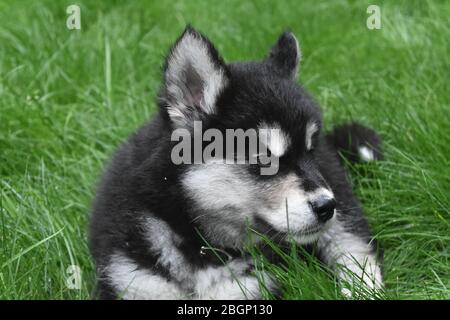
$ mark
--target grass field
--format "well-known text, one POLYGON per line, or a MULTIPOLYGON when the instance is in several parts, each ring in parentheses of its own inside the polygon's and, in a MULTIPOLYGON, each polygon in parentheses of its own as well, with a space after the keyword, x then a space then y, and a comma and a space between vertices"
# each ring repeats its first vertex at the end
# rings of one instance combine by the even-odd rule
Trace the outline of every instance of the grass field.
MULTIPOLYGON (((450 299, 450 93, 448 84, 450 72, 450 1, 376 1, 382 8, 382 30, 367 30, 367 6, 374 1, 181 1, 176 4, 166 1, 80 1, 82 30, 66 29, 66 1, 12 1, 0 0, 0 161, 1 186, 0 241, 0 299, 88 299, 94 287, 93 265, 86 247, 88 213, 96 182, 105 162, 119 143, 151 116, 155 109, 155 96, 160 84, 160 71, 166 51, 188 22, 207 34, 217 46, 227 61, 261 58, 283 29, 289 27, 300 39, 303 55, 299 79, 322 106, 326 128, 347 120, 355 119, 377 129, 384 139, 385 162, 350 168, 355 188, 363 203, 375 234, 385 251, 386 298, 411 299, 450 299), (78 290, 66 287, 67 267, 77 264, 82 270, 82 287, 78 290)), ((284 284, 286 299, 343 299, 333 278, 319 267, 292 260, 288 271, 276 270, 284 284)))

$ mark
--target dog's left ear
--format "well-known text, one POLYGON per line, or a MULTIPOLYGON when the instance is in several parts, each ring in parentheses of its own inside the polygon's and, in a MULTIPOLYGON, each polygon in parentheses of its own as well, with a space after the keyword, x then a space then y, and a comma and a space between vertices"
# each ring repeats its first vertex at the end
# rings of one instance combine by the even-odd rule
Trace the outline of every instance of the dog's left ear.
POLYGON ((167 58, 164 73, 164 85, 160 97, 162 103, 171 121, 177 126, 190 126, 194 120, 200 120, 204 115, 213 114, 216 110, 216 103, 218 96, 227 84, 228 80, 226 66, 211 42, 205 36, 188 26, 173 46, 167 58))
POLYGON ((295 36, 292 32, 284 32, 279 38, 273 47, 270 49, 269 54, 265 61, 272 67, 273 71, 283 77, 294 79, 296 78, 301 57, 301 54, 298 42, 295 36))

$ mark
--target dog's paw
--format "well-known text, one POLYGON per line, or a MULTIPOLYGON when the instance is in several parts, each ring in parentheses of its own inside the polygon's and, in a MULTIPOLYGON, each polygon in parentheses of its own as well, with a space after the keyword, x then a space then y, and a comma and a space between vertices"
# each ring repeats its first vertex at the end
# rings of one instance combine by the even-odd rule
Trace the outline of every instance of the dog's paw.
POLYGON ((276 283, 269 274, 261 271, 256 273, 252 261, 245 259, 234 259, 222 266, 209 267, 196 273, 195 299, 217 299, 236 300, 261 299, 263 291, 275 292, 277 288, 276 283))
POLYGON ((347 260, 345 264, 341 264, 339 275, 340 281, 342 286, 341 293, 348 298, 357 298, 374 299, 379 296, 383 289, 383 280, 380 266, 373 257, 368 256, 361 261, 347 260))
POLYGON ((251 275, 233 279, 232 278, 230 285, 228 285, 228 291, 224 298, 227 299, 237 300, 248 299, 261 299, 261 295, 260 284, 257 278, 251 275))
POLYGON ((195 294, 198 299, 255 299, 260 298, 260 293, 258 279, 249 273, 253 268, 251 262, 243 259, 234 259, 222 266, 212 266, 198 271, 195 278, 195 294))
MULTIPOLYGON (((223 277, 218 281, 213 281, 206 285, 199 284, 196 288, 196 293, 197 299, 207 299, 230 300, 261 299, 261 293, 258 279, 250 274, 246 276, 237 276, 223 277)), ((209 281, 206 277, 203 282, 205 283, 209 281)))

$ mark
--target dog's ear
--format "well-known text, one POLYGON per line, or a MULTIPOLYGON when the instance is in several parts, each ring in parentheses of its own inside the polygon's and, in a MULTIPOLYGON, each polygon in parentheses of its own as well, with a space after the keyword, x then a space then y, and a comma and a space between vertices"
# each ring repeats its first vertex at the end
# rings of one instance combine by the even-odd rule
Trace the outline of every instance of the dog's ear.
POLYGON ((284 32, 278 39, 277 41, 270 50, 268 56, 265 61, 272 67, 273 71, 283 77, 294 79, 296 78, 301 57, 301 54, 298 42, 295 36, 292 32, 284 32))
POLYGON ((216 103, 218 96, 227 84, 228 79, 226 65, 219 56, 217 51, 209 40, 204 36, 189 26, 188 26, 173 46, 167 58, 164 70, 164 85, 160 96, 161 102, 172 122, 178 126, 185 126, 190 124, 193 120, 200 119, 205 115, 214 113, 216 103))

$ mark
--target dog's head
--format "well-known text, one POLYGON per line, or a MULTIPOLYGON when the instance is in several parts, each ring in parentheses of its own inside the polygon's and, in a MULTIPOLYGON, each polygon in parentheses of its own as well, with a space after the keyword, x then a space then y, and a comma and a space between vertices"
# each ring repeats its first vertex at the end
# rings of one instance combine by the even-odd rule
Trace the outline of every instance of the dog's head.
MULTIPOLYGON (((181 152, 183 160, 195 157, 194 151, 215 156, 213 160, 202 158, 201 163, 182 164, 180 183, 191 205, 190 211, 193 218, 211 242, 232 246, 242 239, 248 225, 268 234, 286 234, 290 231, 299 243, 309 243, 317 239, 326 223, 333 215, 335 208, 334 196, 318 169, 315 150, 321 130, 321 117, 318 109, 295 80, 300 60, 300 50, 295 36, 289 32, 283 33, 263 61, 226 64, 206 37, 188 27, 176 42, 168 55, 164 72, 164 82, 160 97, 160 104, 163 115, 180 137, 185 133, 195 135, 196 125, 202 142, 199 146, 195 146, 196 138, 188 139, 195 145, 181 152), (258 132, 254 141, 249 133, 245 138, 245 150, 228 149, 227 129, 236 132, 258 132), (259 149, 252 149, 252 143, 264 147, 267 152, 262 155, 259 149), (244 151, 244 161, 240 163, 226 161, 241 156, 244 151), (273 168, 270 174, 262 174, 264 168, 273 168), (216 143, 214 152, 208 141, 216 143), (271 161, 260 161, 261 156, 271 161)), ((180 153, 180 143, 172 150, 180 153)))

